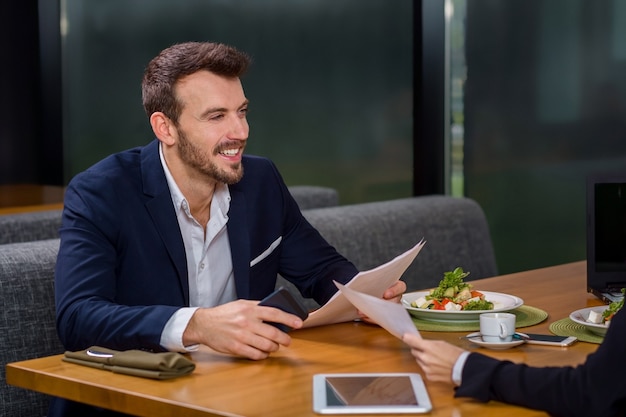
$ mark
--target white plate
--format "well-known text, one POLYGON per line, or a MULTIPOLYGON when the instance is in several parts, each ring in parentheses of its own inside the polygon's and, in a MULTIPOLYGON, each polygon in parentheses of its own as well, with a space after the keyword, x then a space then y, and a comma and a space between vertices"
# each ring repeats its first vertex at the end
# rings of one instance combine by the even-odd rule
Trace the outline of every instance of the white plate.
POLYGON ((523 300, 518 297, 500 293, 484 291, 479 291, 484 295, 486 300, 494 303, 494 309, 490 310, 451 311, 441 310, 434 310, 412 307, 410 303, 429 294, 430 291, 422 291, 407 293, 402 296, 402 305, 414 316, 421 319, 435 321, 479 321, 479 314, 490 312, 503 312, 512 310, 523 305, 523 300))
POLYGON ((601 313, 609 307, 607 306, 599 306, 595 307, 591 307, 578 310, 575 311, 570 314, 569 318, 576 323, 584 326, 591 332, 596 334, 600 336, 604 336, 608 328, 607 324, 599 324, 591 323, 587 321, 590 311, 595 311, 601 313))
MULTIPOLYGON (((525 343, 525 340, 521 340, 515 339, 509 342, 484 342, 479 332, 475 332, 468 335, 466 337, 470 342, 485 348, 496 350, 502 350, 512 348, 520 345, 525 343)), ((524 335, 523 333, 519 333, 520 335, 524 335)))

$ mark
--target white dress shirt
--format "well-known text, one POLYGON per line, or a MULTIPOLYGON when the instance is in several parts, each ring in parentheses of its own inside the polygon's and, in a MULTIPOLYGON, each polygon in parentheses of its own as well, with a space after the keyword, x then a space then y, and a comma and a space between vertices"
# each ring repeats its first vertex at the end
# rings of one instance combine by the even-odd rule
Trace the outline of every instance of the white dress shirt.
POLYGON ((236 295, 230 246, 227 232, 228 212, 230 205, 230 194, 227 184, 217 184, 212 199, 210 210, 210 217, 205 229, 191 214, 188 202, 174 180, 163 156, 161 146, 159 146, 160 159, 165 173, 184 243, 188 273, 190 307, 182 307, 167 322, 162 333, 160 344, 169 351, 192 351, 197 349, 197 345, 189 346, 184 346, 182 340, 183 333, 196 309, 200 307, 212 307, 236 300, 236 295))

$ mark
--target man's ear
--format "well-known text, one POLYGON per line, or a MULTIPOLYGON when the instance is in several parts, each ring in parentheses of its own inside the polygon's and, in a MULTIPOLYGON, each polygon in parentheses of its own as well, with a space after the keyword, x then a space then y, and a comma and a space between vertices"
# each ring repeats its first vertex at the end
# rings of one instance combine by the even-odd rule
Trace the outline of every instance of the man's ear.
POLYGON ((163 143, 167 145, 174 145, 176 140, 175 131, 173 124, 169 118, 165 114, 161 112, 155 112, 151 114, 151 115, 149 120, 153 131, 157 138, 163 143))

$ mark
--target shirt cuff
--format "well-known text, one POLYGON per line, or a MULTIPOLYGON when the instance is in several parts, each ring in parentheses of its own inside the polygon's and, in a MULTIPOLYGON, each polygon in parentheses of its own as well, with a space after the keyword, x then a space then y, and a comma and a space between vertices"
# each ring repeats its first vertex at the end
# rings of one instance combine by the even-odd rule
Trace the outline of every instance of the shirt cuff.
POLYGON ((192 316, 199 307, 184 307, 176 311, 170 318, 166 324, 161 334, 160 345, 168 351, 181 352, 190 352, 198 350, 198 345, 196 344, 188 346, 184 346, 182 340, 183 334, 192 316))
POLYGON ((462 382, 462 374, 465 363, 470 353, 469 351, 464 351, 457 359, 454 365, 452 372, 452 381, 456 386, 460 386, 462 382))

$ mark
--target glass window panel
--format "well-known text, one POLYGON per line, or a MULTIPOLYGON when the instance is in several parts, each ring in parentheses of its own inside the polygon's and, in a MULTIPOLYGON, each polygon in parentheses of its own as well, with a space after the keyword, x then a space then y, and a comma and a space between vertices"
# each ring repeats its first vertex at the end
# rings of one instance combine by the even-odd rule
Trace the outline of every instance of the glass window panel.
POLYGON ((115 0, 101 1, 65 0, 63 9, 64 105, 65 175, 67 179, 110 153, 147 143, 153 136, 141 105, 140 80, 146 63, 163 48, 177 42, 192 40, 212 40, 231 44, 253 55, 253 65, 243 80, 245 92, 251 101, 249 119, 251 130, 248 152, 269 157, 276 162, 289 185, 310 184, 330 186, 339 189, 341 204, 410 196, 412 188, 412 62, 412 0, 301 0, 187 0, 174 2, 167 0, 115 0))
POLYGON ((588 174, 599 171, 626 171, 626 57, 624 30, 626 26, 626 8, 621 0, 600 2, 591 0, 511 0, 505 1, 453 0, 455 14, 451 20, 451 33, 463 33, 464 42, 451 43, 451 86, 460 85, 462 93, 462 117, 454 107, 451 129, 455 129, 462 148, 464 194, 477 200, 485 211, 490 225, 500 272, 504 273, 585 259, 585 179, 588 174))

